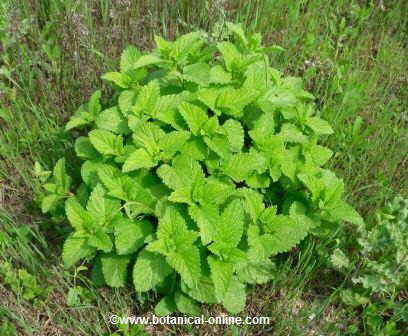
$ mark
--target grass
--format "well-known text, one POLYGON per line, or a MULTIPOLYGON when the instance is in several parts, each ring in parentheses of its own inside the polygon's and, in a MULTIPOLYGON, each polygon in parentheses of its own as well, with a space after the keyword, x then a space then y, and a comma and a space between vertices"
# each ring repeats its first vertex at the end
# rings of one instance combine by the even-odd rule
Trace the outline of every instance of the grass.
MULTIPOLYGON (((101 74, 118 66, 118 57, 125 46, 131 43, 144 50, 152 48, 154 33, 173 39, 183 32, 202 29, 215 38, 222 36, 225 20, 243 22, 246 28, 263 34, 265 44, 277 44, 286 49, 285 53, 273 55, 271 61, 274 67, 288 74, 305 78, 305 86, 317 97, 321 115, 332 123, 335 133, 326 142, 337 153, 329 165, 345 180, 348 198, 370 223, 377 208, 397 193, 408 196, 408 144, 407 130, 408 72, 408 6, 404 0, 377 1, 335 0, 286 1, 282 0, 228 1, 219 0, 194 2, 183 0, 153 1, 63 0, 5 0, 0 3, 0 26, 1 50, 0 67, 0 261, 10 261, 16 269, 25 267, 47 290, 47 295, 36 305, 24 300, 0 279, 1 317, 13 323, 21 335, 100 335, 114 331, 114 327, 103 320, 107 312, 120 312, 125 315, 149 312, 151 298, 138 298, 129 290, 95 289, 90 284, 84 270, 77 274, 63 269, 59 255, 66 224, 52 222, 41 214, 33 199, 40 186, 32 176, 33 162, 37 161, 50 168, 60 156, 72 156, 72 135, 63 130, 64 123, 81 103, 85 102, 94 90, 101 87, 108 91, 100 78, 101 74), (90 289, 91 303, 80 308, 67 307, 65 294, 77 283, 90 289)), ((302 249, 282 257, 280 275, 271 285, 256 287, 249 300, 247 314, 272 316, 272 325, 242 328, 239 332, 247 334, 300 335, 337 335, 351 324, 361 324, 361 318, 345 311, 339 304, 334 287, 342 284, 342 280, 325 270, 322 262, 315 259, 316 241, 305 241, 302 249)), ((160 334, 221 333, 237 334, 235 329, 223 327, 197 329, 161 327, 148 331, 160 334)))

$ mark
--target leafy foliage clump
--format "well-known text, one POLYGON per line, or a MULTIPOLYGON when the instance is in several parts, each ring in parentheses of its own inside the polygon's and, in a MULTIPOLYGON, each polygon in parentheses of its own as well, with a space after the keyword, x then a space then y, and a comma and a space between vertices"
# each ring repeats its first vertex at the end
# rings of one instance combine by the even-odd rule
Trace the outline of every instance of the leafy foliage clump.
POLYGON ((198 303, 221 303, 231 314, 244 310, 247 285, 266 283, 274 276, 275 265, 271 257, 290 250, 310 233, 322 234, 345 220, 360 224, 362 219, 342 198, 344 184, 332 171, 321 168, 333 154, 329 149, 318 144, 319 137, 333 133, 329 124, 317 115, 313 103, 314 97, 303 89, 301 79, 284 76, 268 64, 267 53, 277 48, 262 47, 260 34, 245 34, 240 25, 228 24, 233 41, 209 42, 198 32, 189 33, 172 42, 156 37, 156 48, 152 53, 143 55, 134 47, 127 47, 121 56, 120 72, 109 72, 102 77, 113 85, 116 94, 107 102, 101 102, 101 91, 95 92, 88 103, 80 107, 66 126, 67 130, 78 129, 82 135, 75 140, 75 153, 83 162, 78 170, 82 180, 75 181, 67 175, 64 158, 58 162, 51 176, 37 167, 38 173, 46 182, 41 206, 44 212, 65 214, 73 229, 63 246, 63 261, 68 268, 81 260, 94 260, 94 278, 113 287, 123 287, 130 274, 136 291, 144 293, 153 289, 166 294, 156 307, 156 314, 167 314, 173 311, 198 314, 198 303))
MULTIPOLYGON (((359 292, 359 300, 351 300, 346 298, 351 298, 349 291, 344 297, 346 302, 364 303, 368 302, 371 296, 375 294, 385 296, 391 296, 408 287, 408 200, 398 196, 395 199, 388 203, 384 209, 378 213, 377 222, 372 228, 368 228, 364 225, 360 227, 357 240, 358 244, 358 260, 361 260, 361 264, 351 279, 355 285, 362 288, 359 292)), ((351 265, 350 259, 345 252, 338 248, 334 252, 331 258, 333 265, 340 270, 347 270, 351 265)))

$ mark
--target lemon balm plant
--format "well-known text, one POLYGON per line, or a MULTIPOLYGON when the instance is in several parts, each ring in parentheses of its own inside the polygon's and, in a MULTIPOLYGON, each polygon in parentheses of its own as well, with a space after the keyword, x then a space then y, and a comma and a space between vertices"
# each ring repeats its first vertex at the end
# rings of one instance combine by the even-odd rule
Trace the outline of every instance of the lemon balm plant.
POLYGON ((137 292, 155 290, 166 293, 156 307, 156 314, 167 314, 174 311, 195 314, 199 312, 197 302, 222 304, 230 313, 238 313, 245 308, 247 285, 267 283, 274 276, 275 265, 271 257, 290 250, 310 233, 321 234, 346 221, 361 223, 362 219, 355 210, 342 200, 343 182, 330 171, 321 167, 330 159, 332 152, 318 143, 319 137, 333 133, 329 124, 317 116, 313 103, 314 97, 303 89, 301 79, 284 76, 268 64, 268 48, 262 47, 260 34, 245 34, 240 25, 228 24, 231 40, 216 43, 208 42, 200 32, 189 33, 172 42, 156 37, 156 49, 151 53, 142 55, 135 47, 127 47, 121 56, 119 72, 109 72, 102 77, 112 84, 116 93, 103 104, 100 90, 94 93, 87 104, 82 105, 66 125, 67 130, 78 128, 84 135, 75 140, 75 153, 83 162, 79 169, 81 180, 74 181, 66 171, 64 158, 58 161, 50 177, 38 167, 37 172, 44 181, 44 192, 41 196, 43 211, 66 216, 73 230, 64 243, 62 257, 68 268, 80 261, 93 262, 95 274, 100 274, 108 286, 121 287, 131 278, 137 292))

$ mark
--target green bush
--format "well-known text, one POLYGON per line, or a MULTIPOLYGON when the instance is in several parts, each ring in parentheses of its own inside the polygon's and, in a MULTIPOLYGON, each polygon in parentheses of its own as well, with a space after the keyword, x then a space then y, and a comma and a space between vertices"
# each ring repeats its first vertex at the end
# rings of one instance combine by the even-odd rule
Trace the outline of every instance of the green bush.
POLYGON ((36 172, 45 182, 41 210, 60 216, 65 213, 73 229, 63 246, 63 261, 68 268, 80 260, 93 261, 95 278, 113 287, 125 286, 130 270, 136 291, 145 292, 153 289, 167 293, 156 307, 156 314, 167 314, 173 311, 194 314, 199 312, 196 301, 206 303, 221 303, 230 313, 239 313, 245 306, 247 285, 266 283, 274 276, 275 265, 271 257, 290 250, 310 233, 321 234, 331 230, 343 220, 361 224, 361 217, 342 200, 343 182, 327 169, 321 168, 333 154, 330 150, 318 144, 319 137, 333 133, 329 124, 317 116, 313 103, 314 97, 303 89, 301 79, 285 76, 268 65, 268 53, 280 49, 262 47, 260 34, 244 34, 240 25, 228 24, 232 42, 210 42, 199 32, 188 33, 172 43, 156 36, 156 48, 152 53, 143 55, 134 47, 127 47, 121 56, 119 72, 109 72, 102 77, 113 85, 116 94, 108 101, 102 103, 100 91, 95 92, 88 103, 80 107, 66 126, 67 130, 78 128, 81 135, 75 141, 75 152, 84 162, 79 169, 82 181, 72 181, 66 171, 64 158, 57 163, 51 176, 37 165, 36 172))

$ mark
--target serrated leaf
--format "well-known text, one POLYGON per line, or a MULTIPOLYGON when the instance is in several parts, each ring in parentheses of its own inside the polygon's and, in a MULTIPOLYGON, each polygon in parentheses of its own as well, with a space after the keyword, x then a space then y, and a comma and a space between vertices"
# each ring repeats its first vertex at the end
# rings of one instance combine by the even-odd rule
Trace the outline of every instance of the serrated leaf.
POLYGON ((135 104, 137 95, 135 91, 133 90, 125 90, 120 93, 120 94, 118 98, 118 104, 119 108, 123 115, 127 116, 132 109, 135 104))
POLYGON ((216 226, 216 229, 214 239, 217 243, 223 246, 236 247, 240 241, 243 233, 244 225, 244 213, 242 204, 240 200, 234 200, 226 207, 221 216, 219 222, 216 226))
POLYGON ((232 183, 229 178, 220 178, 211 176, 205 179, 205 184, 202 185, 201 190, 196 191, 195 199, 203 204, 223 204, 235 191, 235 187, 232 183))
POLYGON ((94 117, 96 117, 102 109, 100 101, 102 93, 100 90, 98 90, 94 92, 90 99, 88 103, 88 110, 90 114, 94 117))
POLYGON ((94 247, 102 251, 108 253, 112 251, 113 245, 112 241, 109 235, 101 230, 98 230, 89 237, 88 242, 89 245, 94 247))
POLYGON ((138 256, 133 271, 133 282, 136 290, 142 292, 148 291, 155 288, 159 284, 164 281, 167 276, 173 272, 170 266, 166 262, 164 257, 159 254, 150 252, 144 249, 138 256))
POLYGON ((147 237, 152 234, 154 230, 153 226, 150 222, 146 220, 142 220, 134 221, 127 218, 122 218, 115 222, 115 244, 118 255, 129 254, 135 252, 144 245, 147 237))
POLYGON ((150 82, 146 85, 141 88, 135 105, 133 107, 133 111, 136 115, 140 115, 141 111, 147 114, 153 114, 154 109, 160 96, 160 86, 157 80, 155 80, 150 82))
POLYGON ((286 142, 306 143, 308 139, 307 136, 302 133, 295 125, 288 123, 284 123, 279 134, 284 140, 286 142))
POLYGON ((232 78, 231 74, 225 71, 221 65, 216 65, 210 69, 210 77, 209 79, 210 83, 219 84, 228 84, 230 83, 232 78))
POLYGON ((225 294, 222 301, 223 306, 232 314, 237 314, 245 309, 246 297, 245 285, 238 280, 234 277, 231 281, 225 294))
POLYGON ((81 117, 80 117, 73 115, 64 128, 68 131, 72 129, 80 126, 87 125, 90 121, 81 117))
POLYGON ((233 152, 240 152, 244 144, 244 130, 241 124, 237 121, 232 119, 228 119, 222 126, 226 133, 227 138, 233 152))
POLYGON ((266 160, 260 155, 256 153, 239 153, 233 155, 224 162, 223 169, 224 173, 232 178, 236 182, 240 182, 244 180, 250 176, 254 171, 261 173, 266 170, 266 160))
POLYGON ((202 303, 217 303, 217 300, 215 296, 215 290, 214 285, 212 281, 209 277, 203 276, 199 281, 196 288, 189 288, 183 281, 181 284, 182 291, 189 295, 192 298, 202 303))
POLYGON ((71 197, 66 200, 65 205, 65 209, 66 215, 69 221, 73 228, 77 231, 85 231, 92 225, 93 221, 92 217, 82 206, 75 198, 71 197))
POLYGON ((328 122, 320 118, 316 117, 312 117, 307 119, 306 124, 309 127, 317 134, 322 135, 328 135, 333 134, 333 130, 328 122))
POLYGON ((180 291, 176 291, 175 294, 174 298, 175 302, 177 308, 181 313, 186 314, 198 316, 201 312, 200 308, 196 301, 186 295, 180 291))
POLYGON ((71 178, 68 174, 66 169, 65 160, 63 157, 62 159, 58 160, 53 170, 53 175, 55 183, 57 186, 57 193, 61 195, 66 195, 69 191, 71 184, 72 179, 71 178))
POLYGON ((193 204, 188 207, 189 214, 197 224, 200 230, 200 235, 202 244, 207 245, 213 240, 213 236, 217 222, 217 220, 219 217, 218 211, 218 207, 214 205, 206 204, 199 206, 193 204))
POLYGON ((190 157, 183 155, 178 155, 173 161, 173 165, 171 166, 165 164, 159 167, 157 171, 158 176, 160 177, 167 186, 174 190, 185 187, 190 187, 199 180, 204 178, 204 174, 201 167, 199 163, 190 157))
POLYGON ((333 252, 330 257, 330 260, 334 267, 339 270, 346 269, 350 266, 350 261, 341 249, 337 248, 333 251, 333 252))
POLYGON ((201 276, 201 268, 200 257, 198 248, 192 245, 185 244, 181 238, 177 245, 177 250, 166 255, 166 260, 170 266, 171 266, 179 273, 181 277, 186 283, 189 287, 194 288, 196 287, 198 281, 201 276))
POLYGON ((192 191, 190 187, 185 187, 174 190, 170 195, 169 194, 168 200, 172 202, 181 203, 193 204, 192 197, 191 195, 192 191))
POLYGON ((109 72, 105 74, 100 78, 110 81, 111 82, 112 82, 121 88, 128 88, 130 84, 131 80, 131 78, 125 74, 123 74, 119 72, 109 72))
POLYGON ((74 147, 77 156, 84 159, 88 159, 93 160, 98 158, 99 154, 96 150, 92 145, 88 137, 85 137, 81 136, 76 139, 74 147))
POLYGON ((239 264, 237 265, 236 270, 238 279, 242 282, 250 284, 262 284, 266 283, 272 279, 273 279, 277 272, 277 268, 275 264, 269 259, 259 260, 255 261, 252 260, 248 262, 239 264))
POLYGON ((149 168, 154 167, 157 163, 157 162, 149 153, 146 149, 140 148, 133 152, 126 160, 122 168, 123 172, 128 172, 139 169, 144 168, 149 168))
POLYGON ((178 108, 180 113, 183 117, 192 133, 195 135, 199 135, 199 132, 205 123, 208 119, 207 113, 201 108, 195 105, 186 102, 182 102, 178 108))
POLYGON ((105 110, 100 113, 96 119, 96 124, 98 128, 113 132, 119 134, 129 134, 130 130, 125 119, 124 119, 117 106, 115 106, 105 110))
POLYGON ((226 23, 226 24, 229 31, 235 35, 243 46, 247 46, 248 45, 248 41, 245 35, 244 31, 242 27, 242 24, 236 24, 229 22, 226 23))
POLYGON ((265 207, 262 194, 261 194, 256 191, 248 188, 244 188, 246 189, 240 190, 240 194, 244 197, 245 201, 244 206, 245 206, 245 210, 249 213, 250 217, 254 223, 255 223, 263 212, 265 208, 265 207))
POLYGON ((159 301, 159 303, 155 306, 155 310, 154 311, 157 316, 166 316, 172 314, 173 312, 177 312, 177 308, 175 303, 174 300, 173 295, 167 295, 159 301))
POLYGON ((275 134, 275 127, 274 114, 272 113, 264 113, 256 120, 252 129, 249 133, 250 137, 257 143, 262 143, 272 135, 275 134))
POLYGON ((62 198, 60 195, 52 193, 44 197, 41 202, 41 209, 44 214, 48 212, 54 208, 62 198))
POLYGON ((194 64, 190 64, 183 68, 183 78, 188 81, 198 84, 201 86, 207 86, 209 82, 210 68, 210 66, 206 63, 198 63, 194 64))
POLYGON ((133 64, 133 68, 135 69, 163 63, 165 62, 164 60, 157 56, 152 54, 146 54, 148 55, 143 55, 133 64))
POLYGON ((112 287, 124 287, 126 282, 127 272, 127 267, 130 261, 130 257, 126 256, 121 256, 113 254, 105 254, 101 256, 102 270, 105 280, 108 285, 112 287))
POLYGON ((184 131, 175 131, 167 133, 159 140, 158 144, 160 148, 167 156, 171 156, 182 149, 185 143, 190 137, 191 133, 184 131))
POLYGON ((62 255, 62 259, 66 268, 73 266, 77 262, 82 259, 90 256, 94 254, 96 249, 92 247, 87 244, 87 239, 82 237, 69 236, 65 241, 63 246, 62 255))
POLYGON ((343 201, 338 201, 337 203, 326 209, 326 211, 328 211, 330 215, 332 220, 337 221, 342 220, 358 225, 363 225, 364 221, 362 218, 355 209, 345 202, 343 201))
POLYGON ((119 135, 115 135, 109 131, 103 130, 94 130, 89 133, 89 138, 92 144, 96 149, 96 150, 102 154, 109 155, 121 155, 123 152, 123 138, 119 135))
POLYGON ((140 57, 140 52, 136 47, 132 46, 127 46, 124 50, 121 55, 120 64, 120 71, 123 73, 133 69, 137 61, 140 57))
POLYGON ((211 278, 214 284, 215 292, 216 297, 218 302, 221 302, 226 294, 232 279, 234 270, 233 268, 233 264, 222 261, 213 256, 208 256, 208 263, 210 267, 211 273, 211 278))
POLYGON ((225 65, 228 71, 235 71, 239 69, 242 65, 243 63, 243 55, 240 53, 235 45, 229 42, 222 42, 217 44, 217 48, 221 53, 222 54, 225 65))
POLYGON ((116 216, 120 214, 120 201, 112 198, 106 195, 106 191, 102 185, 103 184, 98 183, 93 190, 90 195, 87 205, 87 210, 98 223, 99 225, 108 224, 116 216))

